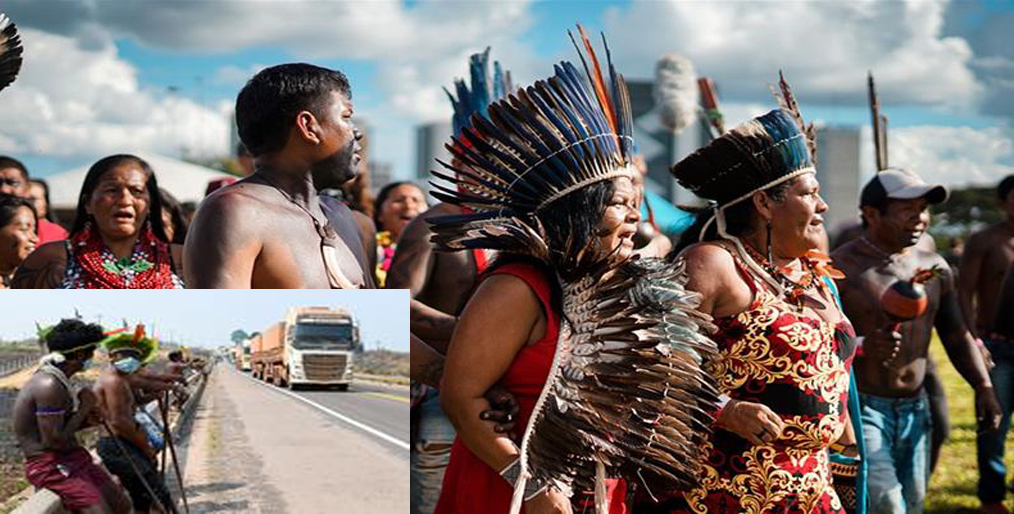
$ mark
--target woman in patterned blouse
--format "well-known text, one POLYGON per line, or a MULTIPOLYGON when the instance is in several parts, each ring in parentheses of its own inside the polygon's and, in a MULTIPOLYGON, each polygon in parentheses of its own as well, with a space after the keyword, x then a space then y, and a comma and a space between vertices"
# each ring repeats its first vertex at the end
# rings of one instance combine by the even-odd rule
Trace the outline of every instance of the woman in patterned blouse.
POLYGON ((830 276, 837 272, 816 253, 825 240, 822 215, 825 211, 805 135, 788 111, 776 110, 733 129, 672 168, 681 184, 715 203, 681 239, 675 250, 686 263, 689 279, 686 288, 702 294, 700 310, 714 317, 720 357, 709 366, 720 386, 724 404, 716 414, 715 429, 709 443, 709 460, 702 465, 700 486, 689 491, 673 491, 659 504, 647 506, 646 511, 703 513, 844 512, 842 499, 836 494, 829 462, 829 446, 855 441, 849 418, 850 367, 854 352, 853 332, 837 303, 830 276))

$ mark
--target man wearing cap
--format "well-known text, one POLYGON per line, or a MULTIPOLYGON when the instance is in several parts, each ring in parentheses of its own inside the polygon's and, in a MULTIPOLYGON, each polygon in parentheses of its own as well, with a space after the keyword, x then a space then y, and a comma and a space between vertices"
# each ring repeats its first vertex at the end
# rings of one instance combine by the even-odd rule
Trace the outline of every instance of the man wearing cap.
POLYGON ((978 493, 984 512, 1008 512, 1003 506, 1006 489, 1005 485, 1004 444, 1014 397, 1014 340, 996 328, 996 321, 1001 321, 1011 313, 1011 303, 1001 303, 1001 281, 1014 260, 1014 174, 1000 181, 997 188, 997 206, 1004 215, 1004 220, 971 235, 961 259, 958 286, 959 301, 967 324, 974 335, 981 339, 996 365, 991 374, 998 399, 1004 411, 1000 431, 993 433, 979 433, 977 440, 979 474, 978 493), (997 320, 993 319, 994 313, 998 313, 997 320))
MULTIPOLYGON (((838 282, 845 310, 862 342, 854 367, 862 403, 863 434, 868 455, 870 512, 912 513, 922 511, 928 478, 931 419, 924 384, 931 333, 935 327, 953 364, 974 390, 979 430, 996 430, 1000 420, 1000 410, 984 360, 962 318, 950 268, 940 255, 916 246, 930 224, 929 205, 945 202, 949 192, 940 184, 927 184, 914 174, 897 168, 880 171, 862 190, 860 200, 864 234, 834 251, 833 260, 847 277, 838 282), (894 306, 882 300, 887 290, 896 284, 916 281, 925 288, 925 306, 912 311, 913 316, 901 317, 894 306)), ((919 292, 909 294, 916 300, 919 292)))
POLYGON ((76 432, 94 422, 98 413, 96 395, 88 388, 79 388, 69 378, 86 368, 103 336, 101 327, 75 319, 65 319, 55 326, 39 332, 50 353, 43 358, 38 370, 19 391, 13 410, 14 431, 19 446, 25 454, 25 470, 27 481, 37 488, 49 489, 58 495, 66 510, 85 513, 130 512, 130 503, 104 470, 95 464, 89 452, 82 447, 76 437, 76 432))

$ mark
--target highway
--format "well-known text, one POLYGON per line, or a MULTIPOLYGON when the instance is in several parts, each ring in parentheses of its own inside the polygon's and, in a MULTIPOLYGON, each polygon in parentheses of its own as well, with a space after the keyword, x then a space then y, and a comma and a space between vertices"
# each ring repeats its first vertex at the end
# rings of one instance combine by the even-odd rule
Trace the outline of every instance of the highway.
POLYGON ((293 392, 263 383, 224 364, 215 369, 196 414, 186 451, 186 482, 191 512, 269 512, 274 513, 405 512, 409 509, 408 450, 409 415, 408 388, 356 381, 348 391, 300 390, 293 392))

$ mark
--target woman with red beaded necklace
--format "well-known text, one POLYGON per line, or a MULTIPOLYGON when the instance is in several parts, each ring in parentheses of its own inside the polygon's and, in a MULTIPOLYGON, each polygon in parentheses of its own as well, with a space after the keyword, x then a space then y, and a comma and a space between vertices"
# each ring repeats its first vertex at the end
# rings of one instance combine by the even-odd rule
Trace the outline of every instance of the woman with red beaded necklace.
POLYGON ((30 255, 14 277, 13 288, 162 289, 184 287, 178 276, 179 248, 170 246, 160 214, 162 206, 155 174, 145 161, 133 155, 113 155, 100 160, 89 169, 80 192, 75 222, 68 240, 43 245, 30 255))

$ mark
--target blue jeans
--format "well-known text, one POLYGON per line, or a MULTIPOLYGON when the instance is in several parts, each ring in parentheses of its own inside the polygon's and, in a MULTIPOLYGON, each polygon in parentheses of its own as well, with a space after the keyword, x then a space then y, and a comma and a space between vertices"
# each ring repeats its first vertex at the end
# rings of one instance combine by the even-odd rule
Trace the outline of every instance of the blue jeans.
POLYGON ((998 432, 988 432, 977 435, 977 457, 979 470, 978 497, 982 503, 994 503, 1003 501, 1006 493, 1005 486, 1004 443, 1010 424, 1011 410, 1014 403, 1014 341, 992 341, 984 338, 985 344, 991 353, 996 366, 991 372, 991 378, 996 396, 1003 413, 998 432))
POLYGON ((923 389, 917 396, 906 398, 885 398, 861 393, 863 432, 867 452, 868 470, 869 512, 874 514, 885 513, 910 514, 922 512, 929 473, 929 453, 932 423, 926 394, 923 389))
POLYGON ((440 494, 444 473, 449 462, 451 446, 455 437, 455 429, 440 407, 437 391, 429 387, 427 392, 418 405, 416 438, 410 453, 410 513, 415 514, 432 514, 440 494))

